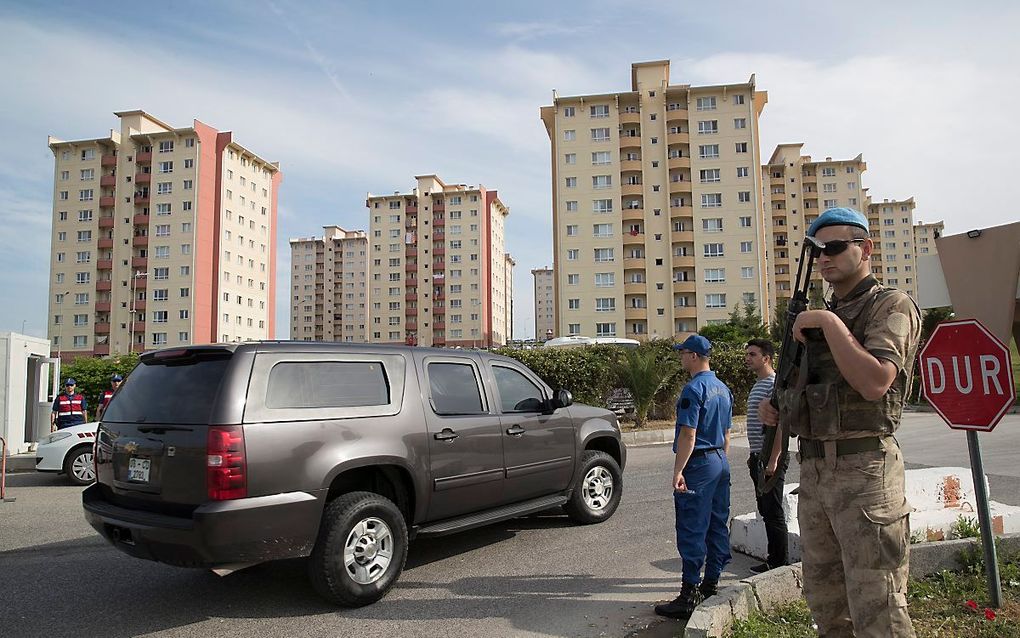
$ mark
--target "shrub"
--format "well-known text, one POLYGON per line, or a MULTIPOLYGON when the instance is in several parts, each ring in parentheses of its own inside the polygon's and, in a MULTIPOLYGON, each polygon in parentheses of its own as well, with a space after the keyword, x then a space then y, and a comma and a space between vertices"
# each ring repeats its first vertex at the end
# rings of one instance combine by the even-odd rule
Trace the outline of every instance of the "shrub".
POLYGON ((72 363, 61 368, 61 383, 68 377, 74 378, 77 383, 77 391, 84 395, 87 402, 90 419, 94 419, 100 396, 102 392, 110 387, 110 378, 115 372, 127 377, 138 361, 138 356, 134 354, 127 354, 116 357, 110 358, 79 357, 72 363))

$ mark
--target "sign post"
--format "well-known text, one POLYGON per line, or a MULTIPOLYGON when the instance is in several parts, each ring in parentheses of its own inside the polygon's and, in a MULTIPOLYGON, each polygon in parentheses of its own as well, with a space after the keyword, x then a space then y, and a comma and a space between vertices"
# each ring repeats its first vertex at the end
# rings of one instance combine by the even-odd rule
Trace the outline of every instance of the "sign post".
POLYGON ((990 600, 992 607, 1001 608, 1001 588, 992 528, 988 496, 978 434, 992 430, 1016 399, 1009 349, 975 319, 941 322, 919 355, 924 396, 951 428, 966 430, 982 540, 990 600))

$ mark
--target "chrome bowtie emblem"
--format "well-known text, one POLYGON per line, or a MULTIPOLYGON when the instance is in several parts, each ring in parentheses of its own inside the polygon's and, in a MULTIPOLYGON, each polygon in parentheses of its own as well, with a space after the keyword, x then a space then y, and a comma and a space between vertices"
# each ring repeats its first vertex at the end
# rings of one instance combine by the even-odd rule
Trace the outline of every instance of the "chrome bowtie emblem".
POLYGON ((126 453, 132 454, 137 451, 138 447, 137 443, 133 442, 129 442, 123 446, 126 453))

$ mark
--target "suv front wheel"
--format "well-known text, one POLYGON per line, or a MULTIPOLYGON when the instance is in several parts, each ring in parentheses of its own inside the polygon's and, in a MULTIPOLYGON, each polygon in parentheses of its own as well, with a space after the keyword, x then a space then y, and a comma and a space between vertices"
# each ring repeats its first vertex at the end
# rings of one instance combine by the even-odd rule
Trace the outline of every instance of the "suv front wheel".
POLYGON ((369 492, 353 492, 339 497, 327 505, 320 528, 318 539, 309 559, 309 573, 312 584, 318 593, 331 602, 350 607, 358 607, 374 603, 385 595, 395 582, 404 567, 408 548, 407 528, 402 514, 393 502, 377 494, 369 492))
POLYGON ((622 474, 616 460, 603 451, 588 450, 583 455, 577 481, 574 486, 570 500, 562 508, 573 521, 583 524, 599 523, 606 520, 612 516, 619 504, 622 492, 622 474))

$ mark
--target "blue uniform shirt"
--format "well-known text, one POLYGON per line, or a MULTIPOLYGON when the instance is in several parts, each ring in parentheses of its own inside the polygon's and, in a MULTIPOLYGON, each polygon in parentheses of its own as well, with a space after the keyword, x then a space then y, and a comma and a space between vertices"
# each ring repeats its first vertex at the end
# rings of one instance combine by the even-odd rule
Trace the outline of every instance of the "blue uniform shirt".
POLYGON ((733 398, 730 389, 716 377, 716 373, 710 370, 697 373, 683 389, 676 405, 677 417, 673 449, 675 454, 681 427, 696 428, 695 450, 723 447, 725 432, 731 428, 733 398))

